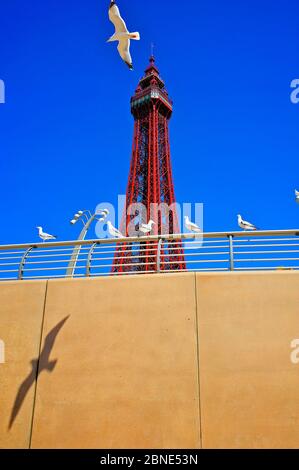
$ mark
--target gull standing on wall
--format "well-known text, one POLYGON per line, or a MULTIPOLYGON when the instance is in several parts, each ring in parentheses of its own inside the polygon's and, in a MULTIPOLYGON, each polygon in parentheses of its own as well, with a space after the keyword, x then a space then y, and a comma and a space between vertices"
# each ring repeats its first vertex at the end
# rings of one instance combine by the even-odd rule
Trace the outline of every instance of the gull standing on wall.
POLYGON ((299 204, 299 190, 298 192, 295 188, 295 199, 298 204, 299 204))
POLYGON ((133 69, 132 59, 130 53, 130 39, 140 40, 140 36, 139 32, 135 32, 131 33, 129 32, 123 19, 120 14, 118 7, 114 0, 112 0, 110 4, 108 13, 110 21, 114 24, 115 28, 115 33, 109 38, 107 42, 118 41, 118 45, 117 49, 121 57, 131 70, 133 69))
POLYGON ((239 227, 245 230, 257 230, 257 227, 250 223, 250 222, 243 220, 240 214, 238 214, 238 223, 239 227))
POLYGON ((41 226, 37 226, 39 227, 35 227, 37 228, 39 232, 39 236, 43 241, 44 242, 50 240, 55 240, 57 237, 47 233, 43 232, 43 230, 41 226))
POLYGON ((117 229, 112 225, 110 221, 107 222, 107 223, 109 234, 114 238, 125 238, 123 234, 117 229))
POLYGON ((200 233, 201 231, 200 227, 194 223, 190 221, 189 217, 187 216, 184 217, 185 223, 185 225, 186 229, 192 232, 196 233, 200 233))

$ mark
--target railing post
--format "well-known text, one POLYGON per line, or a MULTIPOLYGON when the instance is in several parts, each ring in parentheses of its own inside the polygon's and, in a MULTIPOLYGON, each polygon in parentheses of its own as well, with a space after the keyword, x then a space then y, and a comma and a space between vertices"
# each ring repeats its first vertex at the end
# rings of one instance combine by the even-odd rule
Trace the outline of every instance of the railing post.
POLYGON ((229 234, 231 235, 228 235, 229 241, 229 255, 230 267, 230 271, 233 271, 234 269, 234 260, 233 243, 233 235, 229 234))
POLYGON ((161 252, 163 240, 162 238, 159 238, 158 242, 157 253, 157 272, 159 273, 161 270, 161 252))
POLYGON ((86 265, 86 276, 88 277, 90 276, 91 264, 93 254, 95 247, 99 244, 101 244, 98 242, 96 242, 92 244, 90 249, 88 253, 86 265))
POLYGON ((28 256, 31 251, 35 248, 37 248, 34 246, 32 246, 26 250, 23 255, 19 265, 18 276, 18 280, 22 280, 23 278, 23 272, 25 263, 28 256))

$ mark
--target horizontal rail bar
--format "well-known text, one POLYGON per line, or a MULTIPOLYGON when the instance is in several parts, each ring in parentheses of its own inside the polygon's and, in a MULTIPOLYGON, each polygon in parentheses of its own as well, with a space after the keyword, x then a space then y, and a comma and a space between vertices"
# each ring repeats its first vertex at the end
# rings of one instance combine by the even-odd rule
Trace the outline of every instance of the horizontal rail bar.
POLYGON ((252 251, 236 252, 234 253, 235 255, 240 254, 238 255, 251 254, 267 254, 284 253, 299 253, 299 250, 274 250, 268 251, 263 250, 259 251, 252 251))
POLYGON ((260 267, 254 266, 256 267, 243 267, 235 268, 236 271, 243 271, 262 270, 281 271, 287 270, 285 271, 291 270, 295 270, 299 269, 299 266, 290 266, 284 267, 280 266, 272 267, 260 267))
POLYGON ((1 270, 1 273, 3 273, 12 272, 10 273, 14 272, 18 273, 19 272, 18 268, 17 270, 1 270))
POLYGON ((226 238, 230 236, 244 238, 253 238, 263 236, 299 236, 299 229, 292 229, 290 230, 278 230, 258 231, 246 232, 248 231, 215 232, 205 232, 198 234, 188 233, 161 235, 152 235, 140 238, 141 237, 127 237, 114 239, 110 238, 100 239, 83 240, 61 241, 38 243, 13 244, 1 245, 0 250, 18 250, 33 247, 37 249, 51 247, 51 248, 65 246, 65 247, 80 246, 84 246, 96 243, 106 245, 110 243, 116 243, 116 245, 126 243, 141 242, 159 240, 160 238, 164 240, 190 240, 216 238, 226 238))
POLYGON ((13 263, 0 263, 0 267, 3 266, 17 266, 21 263, 19 262, 15 262, 13 263))
MULTIPOLYGON (((119 266, 123 267, 136 266, 140 265, 140 264, 145 266, 156 265, 156 262, 143 263, 143 262, 141 263, 122 263, 118 265, 116 263, 115 267, 119 266)), ((91 265, 91 269, 94 268, 107 268, 107 265, 91 265)))
POLYGON ((218 252, 192 253, 185 253, 165 254, 161 254, 161 257, 176 257, 180 256, 187 257, 202 256, 225 255, 229 255, 229 251, 225 251, 227 252, 218 252))
POLYGON ((236 262, 252 262, 256 261, 258 262, 265 261, 269 262, 272 261, 295 261, 299 260, 299 258, 289 258, 284 257, 280 258, 246 258, 242 259, 242 258, 235 259, 236 262))
MULTIPOLYGON (((229 262, 229 261, 228 257, 227 259, 219 260, 202 260, 188 261, 188 264, 205 263, 222 263, 229 262)), ((174 261, 168 261, 170 262, 163 261, 163 264, 173 264, 176 262, 174 261)), ((178 261, 179 264, 182 261, 178 261)))

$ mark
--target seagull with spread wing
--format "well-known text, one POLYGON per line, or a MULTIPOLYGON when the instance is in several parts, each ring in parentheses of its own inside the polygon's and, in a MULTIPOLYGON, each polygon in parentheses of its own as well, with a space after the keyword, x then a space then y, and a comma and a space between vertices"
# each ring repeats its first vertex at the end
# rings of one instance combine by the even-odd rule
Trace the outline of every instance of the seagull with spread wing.
POLYGON ((299 202, 299 190, 298 192, 295 188, 295 199, 298 204, 299 202))
POLYGON ((121 57, 131 70, 133 69, 132 59, 130 53, 130 39, 140 40, 140 34, 137 32, 130 33, 128 30, 124 21, 120 14, 119 9, 114 0, 111 0, 108 13, 110 21, 114 24, 115 28, 115 33, 109 38, 107 42, 118 41, 118 45, 117 49, 121 57))

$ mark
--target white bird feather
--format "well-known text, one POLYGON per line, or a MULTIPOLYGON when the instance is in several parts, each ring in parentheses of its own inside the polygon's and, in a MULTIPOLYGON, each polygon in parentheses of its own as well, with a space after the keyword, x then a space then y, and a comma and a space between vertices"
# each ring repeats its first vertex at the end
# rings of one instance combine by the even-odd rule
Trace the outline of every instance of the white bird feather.
POLYGON ((114 24, 116 33, 123 32, 127 32, 128 34, 128 30, 125 22, 121 16, 120 13, 119 9, 115 2, 116 1, 111 1, 108 13, 110 21, 114 24))

